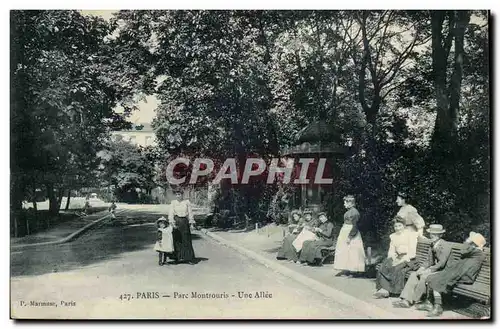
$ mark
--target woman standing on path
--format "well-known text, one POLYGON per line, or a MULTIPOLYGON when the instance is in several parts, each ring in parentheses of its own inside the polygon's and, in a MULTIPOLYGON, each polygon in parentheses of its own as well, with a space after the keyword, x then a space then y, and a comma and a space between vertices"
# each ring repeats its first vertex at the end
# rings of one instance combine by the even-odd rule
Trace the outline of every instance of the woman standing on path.
POLYGON ((173 200, 170 205, 169 216, 169 221, 174 228, 173 234, 175 254, 177 262, 187 262, 190 264, 194 264, 195 260, 195 256, 191 236, 190 225, 194 222, 192 210, 192 206, 189 200, 183 200, 183 193, 180 189, 175 191, 176 200, 173 200))
POLYGON ((344 215, 344 223, 339 233, 335 253, 334 268, 341 271, 335 276, 348 275, 352 274, 354 275, 362 273, 365 271, 365 253, 362 238, 357 226, 361 215, 355 207, 355 199, 353 195, 344 196, 344 205, 347 211, 344 215))

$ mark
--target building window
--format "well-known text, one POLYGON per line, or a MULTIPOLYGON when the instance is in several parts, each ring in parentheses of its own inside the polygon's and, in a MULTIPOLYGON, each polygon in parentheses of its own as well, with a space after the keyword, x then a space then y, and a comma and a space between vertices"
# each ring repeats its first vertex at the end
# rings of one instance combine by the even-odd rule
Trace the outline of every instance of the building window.
POLYGON ((147 136, 145 141, 145 145, 148 146, 152 145, 151 144, 151 138, 152 140, 151 136, 147 136))

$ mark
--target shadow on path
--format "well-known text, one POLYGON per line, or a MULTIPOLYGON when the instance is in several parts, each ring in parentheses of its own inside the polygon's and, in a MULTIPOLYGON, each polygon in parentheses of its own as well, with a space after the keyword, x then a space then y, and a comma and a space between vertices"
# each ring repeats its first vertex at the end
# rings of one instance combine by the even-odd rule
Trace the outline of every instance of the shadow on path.
MULTIPOLYGON (((40 275, 48 273, 69 271, 108 260, 122 258, 124 253, 149 249, 153 252, 153 247, 156 240, 156 228, 155 221, 163 214, 147 212, 136 211, 132 214, 128 214, 113 220, 106 220, 98 227, 91 230, 72 242, 64 244, 45 246, 11 253, 11 277, 40 275)), ((193 233, 193 240, 202 239, 199 235, 193 233)))

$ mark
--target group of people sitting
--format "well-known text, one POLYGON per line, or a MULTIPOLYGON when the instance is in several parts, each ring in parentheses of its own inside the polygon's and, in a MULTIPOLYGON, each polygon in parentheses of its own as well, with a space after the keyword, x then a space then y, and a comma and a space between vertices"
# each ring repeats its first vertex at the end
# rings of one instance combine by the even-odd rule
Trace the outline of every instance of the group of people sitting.
POLYGON ((394 307, 409 308, 415 305, 416 310, 427 311, 427 316, 432 317, 440 316, 443 312, 442 303, 442 294, 451 292, 458 283, 469 284, 474 283, 486 256, 483 250, 487 240, 480 234, 475 232, 470 232, 469 236, 464 243, 459 258, 451 258, 451 246, 442 237, 446 231, 441 224, 433 224, 426 230, 430 237, 431 247, 424 263, 419 265, 415 259, 417 242, 402 227, 400 219, 396 218, 394 225, 395 232, 391 236, 391 241, 388 256, 377 273, 375 298, 387 298, 391 296, 399 296, 398 300, 392 303, 394 307), (405 284, 405 277, 408 272, 412 272, 405 284))
MULTIPOLYGON (((446 231, 441 224, 432 224, 425 230, 429 237, 424 236, 425 222, 415 207, 407 203, 407 195, 399 192, 395 202, 400 208, 393 221, 394 233, 390 235, 390 244, 387 257, 382 263, 377 273, 375 298, 387 298, 391 296, 399 296, 398 300, 393 303, 394 307, 409 308, 416 304, 416 309, 426 311, 432 317, 441 315, 443 311, 442 307, 441 294, 449 292, 458 283, 472 284, 478 274, 485 256, 482 252, 487 240, 479 233, 471 232, 465 242, 459 259, 450 259, 451 247, 441 238, 446 231), (427 261, 419 265, 416 260, 417 243, 420 238, 430 240, 431 246, 427 261), (411 272, 408 280, 405 284, 405 275, 411 272)), ((290 233, 285 237, 276 259, 284 259, 305 265, 317 263, 323 256, 322 249, 335 245, 334 268, 339 271, 335 276, 361 276, 365 271, 365 253, 362 238, 358 228, 360 214, 355 207, 355 198, 351 195, 344 197, 344 205, 347 210, 344 215, 344 223, 336 239, 334 235, 334 227, 324 212, 319 213, 316 220, 312 219, 312 211, 306 211, 302 214, 296 209, 291 214, 290 233)))
POLYGON ((344 216, 344 223, 337 238, 334 237, 334 227, 333 223, 328 221, 327 213, 323 212, 318 213, 317 219, 312 219, 312 211, 307 210, 302 214, 297 210, 292 211, 291 216, 291 223, 289 226, 291 233, 284 238, 283 243, 277 254, 277 259, 284 259, 305 265, 312 264, 316 264, 322 257, 322 249, 336 245, 335 250, 335 268, 341 270, 340 275, 358 275, 365 271, 365 253, 362 238, 357 226, 360 216, 358 211, 355 207, 355 198, 351 195, 344 197, 344 205, 347 210, 344 216))

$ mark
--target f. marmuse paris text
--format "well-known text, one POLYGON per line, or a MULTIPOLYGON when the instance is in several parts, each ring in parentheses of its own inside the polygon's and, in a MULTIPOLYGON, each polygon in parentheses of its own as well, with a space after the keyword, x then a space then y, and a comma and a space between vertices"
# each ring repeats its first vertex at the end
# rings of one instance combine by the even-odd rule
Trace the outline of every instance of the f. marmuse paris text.
MULTIPOLYGON (((301 158, 297 160, 300 165, 300 172, 297 178, 291 182, 292 174, 294 171, 295 159, 281 159, 281 163, 285 166, 279 166, 280 159, 273 158, 268 169, 267 184, 273 184, 277 174, 283 174, 283 183, 304 184, 309 184, 310 180, 308 177, 310 166, 314 164, 316 170, 313 184, 333 184, 333 178, 323 178, 327 159, 323 158, 318 159, 317 165, 315 158, 301 158)), ((263 159, 255 158, 250 158, 246 160, 242 176, 239 182, 236 159, 232 158, 227 158, 221 167, 212 183, 217 185, 224 179, 230 179, 231 184, 248 184, 251 176, 258 176, 264 173, 267 167, 266 163, 263 159)), ((192 171, 189 184, 196 184, 199 177, 208 175, 212 173, 214 169, 214 163, 211 159, 203 158, 196 158, 192 165, 192 171)), ((180 157, 169 162, 166 171, 166 177, 169 183, 175 185, 186 183, 186 177, 176 178, 174 172, 177 165, 181 165, 190 166, 190 160, 186 158, 180 157)))
POLYGON ((36 301, 32 300, 28 302, 24 301, 20 301, 20 306, 25 307, 56 307, 60 306, 65 307, 72 307, 76 306, 76 302, 74 301, 62 301, 58 302, 52 301, 36 301))

